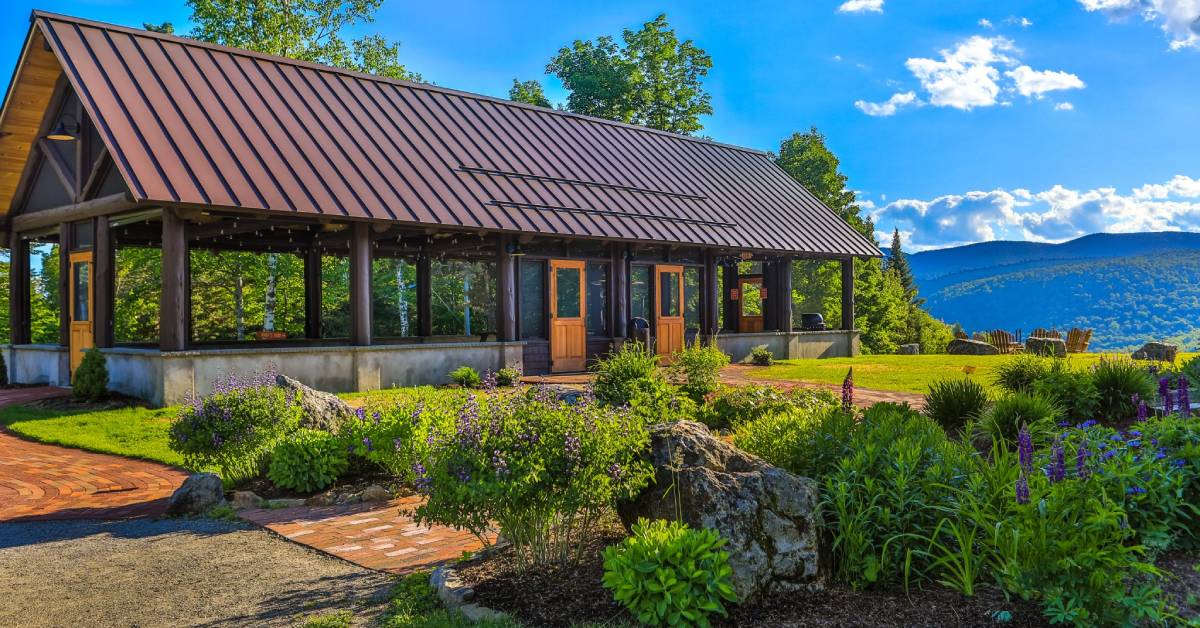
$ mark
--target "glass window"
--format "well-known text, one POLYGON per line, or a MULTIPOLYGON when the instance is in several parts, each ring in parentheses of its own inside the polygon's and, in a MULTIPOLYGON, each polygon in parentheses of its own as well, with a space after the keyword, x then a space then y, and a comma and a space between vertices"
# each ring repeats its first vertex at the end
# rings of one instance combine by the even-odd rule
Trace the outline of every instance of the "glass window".
POLYGON ((519 305, 520 315, 521 335, 522 339, 535 338, 546 338, 545 317, 545 261, 521 261, 520 268, 520 301, 519 305))
POLYGON ((72 265, 73 271, 73 321, 80 322, 90 321, 89 303, 90 287, 90 262, 77 262, 72 265))
POLYGON ((586 297, 587 317, 586 325, 588 333, 592 335, 605 336, 609 334, 608 317, 608 276, 609 264, 593 262, 587 264, 587 293, 586 297))
MULTIPOLYGON (((60 328, 59 310, 60 304, 59 284, 60 272, 60 246, 56 243, 32 241, 29 244, 28 264, 30 283, 30 339, 33 344, 58 344, 60 340, 59 332, 60 328)), ((66 295, 61 296, 66 299, 66 295)))
POLYGON ((117 343, 140 343, 157 342, 159 338, 159 317, 162 282, 162 253, 160 248, 120 247, 115 252, 115 281, 113 301, 113 316, 114 338, 117 343))
POLYGON ((555 271, 555 313, 558 318, 578 318, 582 315, 580 299, 581 278, 579 269, 570 267, 557 267, 555 271))
POLYGON ((416 277, 416 266, 414 260, 398 259, 375 259, 372 263, 372 319, 373 335, 380 337, 401 337, 416 336, 418 324, 416 277))
POLYGON ((741 307, 741 315, 755 317, 763 315, 761 282, 753 281, 742 282, 741 307))
POLYGON ((684 271, 684 310, 685 330, 690 331, 700 331, 701 272, 699 268, 687 267, 684 271))
POLYGON ((77 222, 72 224, 72 250, 83 250, 92 248, 94 241, 94 228, 92 220, 77 222))
POLYGON ((755 275, 762 274, 762 261, 741 261, 738 264, 739 275, 755 275))
POLYGON ((321 338, 347 338, 350 334, 350 315, 349 280, 350 270, 349 258, 345 256, 322 256, 321 265, 321 310, 321 338))
POLYGON ((304 334, 304 289, 302 260, 297 255, 280 253, 257 253, 238 251, 217 251, 194 249, 190 251, 190 263, 192 336, 195 341, 240 341, 257 339, 302 338, 304 334))
POLYGON ((681 296, 679 290, 680 274, 677 272, 663 272, 658 275, 660 286, 660 312, 663 317, 677 317, 681 315, 680 300, 681 296))
POLYGON ((631 289, 631 315, 636 318, 640 317, 649 321, 652 317, 650 282, 650 267, 642 265, 633 265, 630 273, 631 289))
POLYGON ((492 262, 457 260, 435 261, 431 265, 431 292, 432 326, 434 335, 457 335, 476 336, 495 332, 496 296, 496 265, 492 262))

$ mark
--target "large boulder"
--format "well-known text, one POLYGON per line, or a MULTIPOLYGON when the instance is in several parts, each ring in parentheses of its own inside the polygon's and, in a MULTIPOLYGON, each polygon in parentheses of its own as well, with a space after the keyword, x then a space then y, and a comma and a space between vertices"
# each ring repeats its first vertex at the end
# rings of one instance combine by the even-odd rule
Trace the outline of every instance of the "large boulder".
POLYGON ((1132 354, 1132 358, 1136 360, 1148 360, 1168 362, 1174 362, 1176 358, 1178 350, 1178 345, 1150 341, 1144 344, 1142 348, 1136 351, 1132 354))
POLYGON ((1060 338, 1032 337, 1027 337, 1025 344, 1025 351, 1028 353, 1041 356, 1048 356, 1060 358, 1065 358, 1067 354, 1067 349, 1065 341, 1060 338))
POLYGON ((947 346, 946 353, 954 355, 995 355, 999 354, 999 350, 990 343, 978 340, 969 339, 955 338, 947 346))
POLYGON ((897 350, 897 354, 902 355, 919 355, 921 352, 919 343, 900 344, 897 350))
POLYGON ((278 374, 276 381, 278 386, 296 392, 304 412, 304 416, 301 421, 302 427, 330 432, 337 432, 345 421, 351 418, 354 414, 353 409, 345 402, 335 395, 314 389, 284 374, 278 374))
POLYGON ((823 584, 819 571, 819 532, 817 524, 818 484, 812 480, 786 472, 713 436, 704 425, 687 420, 653 426, 650 458, 655 470, 655 480, 632 501, 618 504, 618 512, 627 527, 643 517, 650 519, 681 520, 695 529, 710 528, 726 539, 734 588, 741 600, 754 600, 770 593, 819 589, 823 584))
POLYGON ((198 473, 189 476, 179 488, 169 497, 166 513, 171 516, 192 515, 199 515, 203 514, 213 507, 224 503, 224 489, 220 477, 212 473, 198 473))

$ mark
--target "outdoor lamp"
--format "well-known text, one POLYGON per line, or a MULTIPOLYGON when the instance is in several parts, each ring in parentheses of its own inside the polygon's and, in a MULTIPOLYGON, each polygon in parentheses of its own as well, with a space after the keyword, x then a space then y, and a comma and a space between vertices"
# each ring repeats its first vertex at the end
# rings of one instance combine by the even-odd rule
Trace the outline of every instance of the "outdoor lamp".
POLYGON ((77 121, 70 115, 65 115, 46 136, 47 139, 58 141, 70 141, 75 140, 79 129, 77 121))

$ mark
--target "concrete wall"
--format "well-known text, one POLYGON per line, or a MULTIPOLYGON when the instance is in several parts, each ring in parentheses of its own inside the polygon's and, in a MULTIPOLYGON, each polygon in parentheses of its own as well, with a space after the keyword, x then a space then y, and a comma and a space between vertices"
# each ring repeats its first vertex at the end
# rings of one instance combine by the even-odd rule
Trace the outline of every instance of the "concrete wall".
POLYGON ((446 342, 404 345, 268 348, 262 347, 187 351, 163 353, 152 349, 119 348, 102 350, 108 361, 111 389, 143 398, 155 405, 180 404, 192 390, 201 395, 211 393, 213 381, 232 373, 249 375, 259 371, 274 369, 318 389, 331 392, 350 392, 402 386, 446 383, 449 371, 466 364, 483 373, 509 365, 522 367, 523 343, 471 342, 446 342))
POLYGON ((856 331, 831 330, 816 332, 773 332, 720 334, 716 338, 717 346, 731 357, 734 363, 749 361, 753 347, 765 345, 777 359, 827 358, 832 357, 854 357, 860 354, 860 334, 856 331))
POLYGON ((70 384, 70 375, 69 352, 67 348, 54 345, 5 345, 4 352, 10 382, 18 384, 44 384, 66 386, 70 384))

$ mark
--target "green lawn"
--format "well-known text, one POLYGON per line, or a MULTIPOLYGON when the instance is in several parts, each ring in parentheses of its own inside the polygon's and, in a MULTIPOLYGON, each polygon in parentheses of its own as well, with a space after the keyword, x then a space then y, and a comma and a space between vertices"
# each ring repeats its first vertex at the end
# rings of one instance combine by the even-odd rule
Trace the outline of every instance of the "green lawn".
MULTIPOLYGON (((969 370, 973 370, 972 376, 992 389, 992 371, 1009 356, 922 355, 918 356, 891 355, 866 355, 854 358, 807 359, 782 361, 773 366, 752 371, 750 377, 765 381, 800 381, 839 384, 843 381, 848 369, 853 367, 855 385, 872 389, 925 394, 932 382, 945 378, 962 377, 969 370)), ((1071 365, 1080 368, 1095 364, 1105 353, 1071 354, 1067 359, 1071 365)), ((1180 361, 1197 354, 1181 354, 1180 361)))
POLYGON ((21 406, 0 409, 0 425, 17 434, 33 440, 93 451, 151 460, 177 466, 183 466, 182 458, 168 447, 168 429, 177 412, 176 408, 158 409, 131 408, 93 412, 85 412, 41 409, 21 406))

